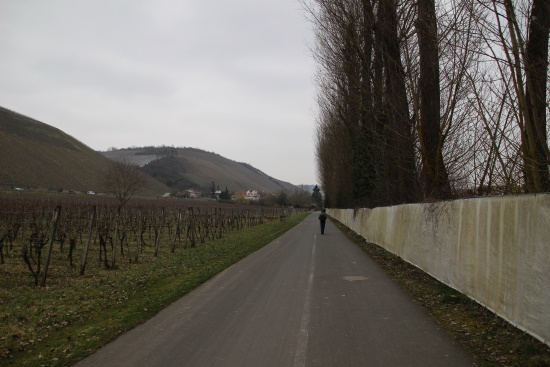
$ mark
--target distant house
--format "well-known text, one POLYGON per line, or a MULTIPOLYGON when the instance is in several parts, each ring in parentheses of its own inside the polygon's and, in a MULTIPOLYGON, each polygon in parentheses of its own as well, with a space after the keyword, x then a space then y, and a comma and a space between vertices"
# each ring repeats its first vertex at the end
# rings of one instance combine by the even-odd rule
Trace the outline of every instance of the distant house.
POLYGON ((257 190, 247 190, 245 194, 245 196, 247 200, 256 201, 260 199, 260 195, 257 190))
POLYGON ((189 198, 197 198, 201 197, 201 193, 197 191, 192 189, 187 189, 189 190, 185 190, 185 196, 189 198))

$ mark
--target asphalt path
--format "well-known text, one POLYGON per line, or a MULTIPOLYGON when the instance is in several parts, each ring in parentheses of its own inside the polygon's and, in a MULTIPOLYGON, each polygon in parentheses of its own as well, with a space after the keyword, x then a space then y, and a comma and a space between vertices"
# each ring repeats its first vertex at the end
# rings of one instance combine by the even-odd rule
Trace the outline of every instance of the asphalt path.
POLYGON ((265 247, 224 271, 195 290, 174 303, 144 324, 132 330, 76 365, 78 367, 95 366, 205 367, 209 366, 240 367, 364 366, 369 367, 459 367, 476 365, 471 356, 443 330, 363 252, 328 220, 324 236, 320 234, 317 214, 312 214, 306 220, 265 247))

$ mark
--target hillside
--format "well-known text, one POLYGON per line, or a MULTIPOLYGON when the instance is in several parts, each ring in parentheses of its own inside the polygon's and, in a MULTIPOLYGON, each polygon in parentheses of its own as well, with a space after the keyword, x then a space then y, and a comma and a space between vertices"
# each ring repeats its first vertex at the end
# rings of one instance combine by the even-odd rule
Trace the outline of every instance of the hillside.
POLYGON ((223 157, 217 154, 193 148, 174 148, 168 147, 152 148, 145 148, 125 149, 103 152, 106 157, 115 160, 125 160, 140 165, 143 170, 158 180, 177 190, 183 190, 189 188, 210 188, 213 180, 222 191, 226 188, 232 192, 253 189, 265 193, 277 193, 283 191, 290 193, 299 190, 296 186, 269 176, 261 171, 248 164, 234 161, 223 157))
POLYGON ((181 191, 191 188, 203 191, 209 190, 213 181, 223 191, 226 187, 230 192, 243 191, 251 189, 264 193, 278 193, 282 191, 293 193, 301 189, 291 184, 274 178, 246 163, 240 163, 223 157, 217 154, 192 148, 154 147, 117 150, 99 153, 58 129, 46 124, 4 108, 0 108, 0 188, 22 187, 37 190, 66 190, 102 192, 105 173, 113 160, 125 160, 138 165, 149 175, 146 187, 140 194, 157 195, 170 191, 181 191))
MULTIPOLYGON (((23 187, 37 189, 92 191, 101 192, 105 173, 111 163, 108 159, 62 131, 44 123, 0 107, 0 186, 5 188, 14 187, 23 187)), ((149 180, 142 194, 160 194, 168 191, 165 186, 154 180, 149 180)))

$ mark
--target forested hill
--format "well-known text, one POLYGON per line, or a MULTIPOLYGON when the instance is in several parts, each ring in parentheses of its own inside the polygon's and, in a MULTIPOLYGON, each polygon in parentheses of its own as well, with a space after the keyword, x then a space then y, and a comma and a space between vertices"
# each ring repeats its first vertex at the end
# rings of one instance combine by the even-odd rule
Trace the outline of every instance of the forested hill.
POLYGON ((260 170, 246 163, 237 162, 226 158, 218 154, 193 148, 155 147, 147 147, 143 148, 137 148, 114 150, 101 153, 112 160, 125 160, 138 165, 148 174, 176 190, 184 190, 188 188, 211 188, 212 182, 223 191, 226 187, 231 192, 253 189, 265 193, 278 193, 282 191, 293 193, 301 189, 292 184, 271 177, 260 170))
MULTIPOLYGON (((4 108, 0 107, 0 187, 5 188, 16 187, 27 188, 33 190, 48 190, 102 191, 105 174, 111 162, 102 155, 57 128, 4 108)), ((162 194, 168 190, 165 186, 153 180, 148 180, 144 194, 162 194)))

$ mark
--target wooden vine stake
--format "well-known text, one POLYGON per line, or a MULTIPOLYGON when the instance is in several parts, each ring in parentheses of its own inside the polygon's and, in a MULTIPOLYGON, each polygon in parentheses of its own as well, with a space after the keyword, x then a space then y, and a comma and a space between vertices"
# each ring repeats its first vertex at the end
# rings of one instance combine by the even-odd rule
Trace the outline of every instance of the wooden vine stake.
POLYGON ((86 264, 89 247, 91 240, 93 226, 96 215, 96 206, 93 206, 90 216, 89 220, 88 233, 86 244, 84 249, 83 252, 82 262, 80 270, 80 275, 84 275, 86 264))
POLYGON ((154 257, 157 257, 158 255, 160 240, 163 227, 165 218, 165 209, 161 207, 161 219, 160 223, 159 228, 155 228, 155 244, 154 257))
POLYGON ((137 240, 135 256, 134 261, 136 264, 138 261, 140 252, 141 252, 143 241, 143 225, 144 227, 143 218, 143 210, 141 206, 139 209, 138 235, 138 240, 137 240))
POLYGON ((176 221, 176 227, 173 240, 171 252, 174 253, 175 251, 176 245, 176 241, 179 235, 180 231, 180 225, 182 214, 182 210, 180 209, 178 209, 176 221))
POLYGON ((118 233, 120 217, 121 213, 121 207, 119 206, 117 210, 117 212, 115 216, 115 229, 113 238, 112 251, 111 269, 116 269, 116 241, 118 233))
POLYGON ((54 212, 53 218, 52 223, 53 221, 53 225, 52 232, 50 237, 50 241, 46 262, 44 267, 44 271, 41 284, 44 287, 46 284, 47 274, 52 252, 53 244, 55 235, 59 221, 60 214, 61 210, 61 206, 57 206, 54 212))

